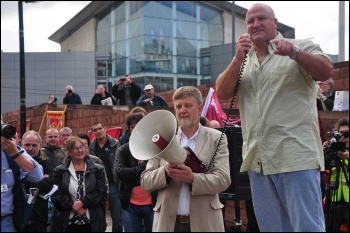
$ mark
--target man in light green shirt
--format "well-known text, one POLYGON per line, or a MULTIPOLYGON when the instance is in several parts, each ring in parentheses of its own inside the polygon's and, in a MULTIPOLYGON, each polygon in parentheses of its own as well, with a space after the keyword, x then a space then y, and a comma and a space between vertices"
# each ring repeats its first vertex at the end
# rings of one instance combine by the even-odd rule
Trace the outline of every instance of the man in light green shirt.
POLYGON ((261 231, 325 231, 320 184, 320 171, 324 169, 324 161, 321 141, 318 129, 316 98, 318 88, 317 81, 323 81, 329 79, 333 72, 333 66, 328 56, 322 52, 321 48, 309 40, 301 40, 285 39, 277 30, 277 20, 272 9, 268 5, 256 3, 248 11, 246 17, 247 33, 241 36, 236 44, 236 53, 230 64, 219 76, 216 83, 216 91, 219 99, 231 98, 238 82, 239 73, 242 63, 246 59, 244 70, 239 86, 238 95, 240 109, 243 143, 242 151, 243 159, 241 171, 248 171, 251 183, 252 195, 256 217, 261 231))

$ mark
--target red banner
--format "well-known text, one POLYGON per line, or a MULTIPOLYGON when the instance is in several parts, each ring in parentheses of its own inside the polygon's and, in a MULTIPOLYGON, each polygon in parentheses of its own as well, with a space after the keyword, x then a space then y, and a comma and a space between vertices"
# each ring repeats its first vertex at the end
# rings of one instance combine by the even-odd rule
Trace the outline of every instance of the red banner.
POLYGON ((215 93, 213 88, 210 88, 204 105, 203 110, 201 115, 206 117, 209 120, 215 120, 219 122, 221 127, 223 127, 224 126, 226 121, 227 121, 226 125, 232 126, 234 125, 239 126, 240 124, 240 118, 227 118, 227 115, 223 110, 215 93))
POLYGON ((47 129, 51 128, 55 128, 58 130, 59 130, 64 127, 65 127, 65 111, 47 111, 47 129))

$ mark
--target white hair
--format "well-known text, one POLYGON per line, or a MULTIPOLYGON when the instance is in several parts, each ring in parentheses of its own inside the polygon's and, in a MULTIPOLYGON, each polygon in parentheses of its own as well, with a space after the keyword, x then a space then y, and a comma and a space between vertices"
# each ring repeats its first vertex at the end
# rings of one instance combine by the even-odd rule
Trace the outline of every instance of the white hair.
POLYGON ((70 88, 68 89, 72 90, 73 93, 74 91, 74 90, 72 86, 71 85, 67 85, 66 88, 70 88))

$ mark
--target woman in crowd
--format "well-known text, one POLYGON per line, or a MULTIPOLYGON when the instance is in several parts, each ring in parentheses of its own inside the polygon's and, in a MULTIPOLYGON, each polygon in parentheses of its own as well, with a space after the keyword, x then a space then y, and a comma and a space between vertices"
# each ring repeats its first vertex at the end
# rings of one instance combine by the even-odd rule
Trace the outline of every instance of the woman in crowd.
POLYGON ((55 194, 53 200, 56 208, 54 212, 52 230, 54 232, 104 232, 106 229, 106 218, 105 201, 107 193, 107 188, 104 167, 94 162, 86 157, 86 148, 81 138, 74 136, 70 136, 65 143, 65 148, 68 156, 64 162, 56 168, 56 173, 55 182, 58 186, 58 190, 55 194))

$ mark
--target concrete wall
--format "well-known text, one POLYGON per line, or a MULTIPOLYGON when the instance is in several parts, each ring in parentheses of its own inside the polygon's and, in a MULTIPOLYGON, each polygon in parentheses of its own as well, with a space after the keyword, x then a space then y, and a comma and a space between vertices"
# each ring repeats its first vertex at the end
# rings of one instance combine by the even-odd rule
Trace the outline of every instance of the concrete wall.
MULTIPOLYGON (((80 95, 84 104, 89 104, 95 91, 95 52, 61 52, 57 53, 47 52, 41 53, 25 53, 25 79, 26 101, 26 107, 36 106, 47 102, 49 94, 54 94, 58 99, 57 103, 62 104, 66 85, 72 85, 76 93, 80 95)), ((4 113, 20 109, 20 72, 19 53, 1 53, 1 112, 4 113)))
POLYGON ((96 41, 96 19, 92 18, 94 19, 91 19, 70 36, 61 43, 61 51, 96 51, 95 47, 96 41))

